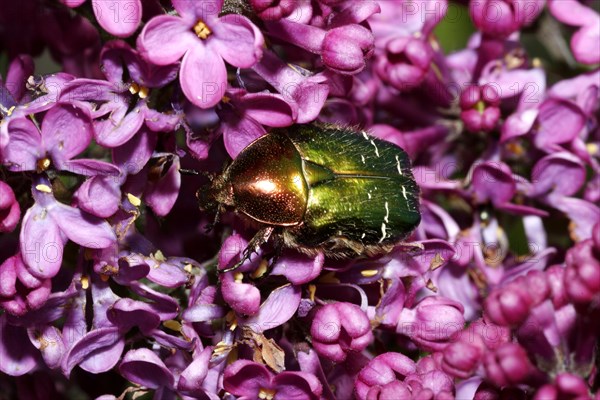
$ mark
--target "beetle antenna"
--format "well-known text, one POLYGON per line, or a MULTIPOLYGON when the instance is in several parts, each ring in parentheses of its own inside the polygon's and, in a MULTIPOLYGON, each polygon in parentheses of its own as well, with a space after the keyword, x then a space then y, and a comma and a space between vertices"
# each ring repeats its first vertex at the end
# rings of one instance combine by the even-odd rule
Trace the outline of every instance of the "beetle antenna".
POLYGON ((211 172, 205 171, 198 171, 193 169, 189 169, 179 168, 179 172, 183 175, 187 175, 202 176, 206 177, 208 179, 212 182, 217 174, 211 172))
POLYGON ((206 233, 208 233, 216 226, 219 221, 221 211, 220 209, 216 212, 215 217, 213 222, 206 225, 205 225, 204 229, 206 233))
POLYGON ((183 175, 196 175, 196 176, 200 175, 200 172, 192 169, 189 169, 179 168, 179 172, 183 175))
POLYGON ((243 263, 249 259, 253 253, 256 253, 262 244, 266 243, 273 232, 275 228, 273 226, 269 226, 259 230, 255 235, 250 241, 247 246, 244 250, 240 259, 235 265, 229 268, 221 270, 220 273, 230 272, 235 270, 240 267, 243 263))

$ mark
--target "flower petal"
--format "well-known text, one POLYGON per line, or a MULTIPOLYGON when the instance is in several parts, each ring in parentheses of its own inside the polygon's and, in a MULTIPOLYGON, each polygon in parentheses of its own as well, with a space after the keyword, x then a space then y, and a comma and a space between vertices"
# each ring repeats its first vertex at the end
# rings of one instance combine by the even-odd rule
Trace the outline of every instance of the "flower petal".
POLYGON ((77 365, 88 372, 95 373, 99 373, 107 371, 113 368, 119 360, 125 345, 125 341, 119 332, 117 327, 109 327, 92 330, 74 343, 62 360, 62 372, 68 377, 72 369, 77 365))
POLYGON ((188 18, 192 18, 206 20, 216 17, 221 11, 223 6, 223 0, 199 1, 177 0, 172 0, 173 6, 178 13, 179 14, 188 18))
POLYGON ((26 374, 36 367, 37 363, 37 351, 28 338, 25 329, 11 325, 7 321, 7 314, 0 315, 0 361, 0 371, 11 376, 20 376, 26 374))
POLYGON ((262 49, 264 45, 264 39, 260 31, 250 20, 243 16, 236 14, 229 14, 220 18, 218 23, 214 24, 213 28, 214 38, 207 45, 213 48, 230 64, 240 68, 249 68, 258 62, 262 56, 262 49))
POLYGON ((288 284, 275 289, 270 293, 268 297, 261 305, 258 313, 246 319, 239 319, 240 323, 251 328, 256 333, 262 333, 268 329, 272 329, 285 323, 294 315, 299 306, 301 295, 301 291, 299 286, 288 284))
POLYGON ((174 383, 174 377, 162 360, 151 350, 143 348, 128 351, 119 366, 119 372, 127 379, 142 386, 152 389, 156 389, 160 387, 173 387, 174 383))
POLYGON ((585 115, 577 105, 569 101, 560 99, 547 99, 540 107, 538 118, 540 126, 538 131, 534 139, 536 146, 543 148, 556 144, 564 143, 572 141, 580 132, 584 126, 586 119, 585 115))
POLYGON ((117 0, 109 2, 101 0, 92 0, 92 4, 95 16, 98 22, 102 28, 111 34, 118 37, 127 37, 134 33, 140 23, 142 15, 142 6, 140 0, 117 0))
POLYGON ((7 146, 3 149, 3 164, 7 166, 11 171, 29 171, 36 170, 37 166, 37 161, 45 154, 41 144, 41 136, 36 126, 30 120, 23 118, 12 119, 8 122, 9 142, 7 146))
POLYGON ((85 247, 92 248, 106 248, 113 244, 116 240, 116 236, 110 225, 104 220, 83 212, 82 210, 57 203, 55 208, 51 210, 50 215, 52 219, 55 223, 70 240, 85 247))
POLYGON ((227 74, 224 62, 220 55, 216 53, 207 46, 202 44, 195 46, 188 51, 183 58, 180 74, 180 83, 185 96, 194 104, 201 108, 209 108, 219 103, 224 94, 227 87, 227 74))
POLYGON ((145 25, 138 38, 138 45, 141 55, 153 63, 160 65, 165 65, 172 64, 179 60, 190 48, 195 48, 198 44, 198 39, 191 30, 192 26, 187 24, 183 19, 175 16, 167 15, 162 15, 153 18, 145 25))
POLYGON ((64 162, 72 158, 80 153, 90 144, 92 137, 93 129, 89 115, 82 109, 72 105, 62 104, 54 107, 48 111, 42 123, 41 134, 45 149, 51 156, 57 167, 61 169, 64 162))
POLYGON ((67 239, 53 219, 48 214, 48 210, 36 203, 26 212, 23 221, 20 235, 21 251, 23 260, 30 273, 36 277, 42 279, 54 277, 58 272, 62 263, 63 249, 67 239))

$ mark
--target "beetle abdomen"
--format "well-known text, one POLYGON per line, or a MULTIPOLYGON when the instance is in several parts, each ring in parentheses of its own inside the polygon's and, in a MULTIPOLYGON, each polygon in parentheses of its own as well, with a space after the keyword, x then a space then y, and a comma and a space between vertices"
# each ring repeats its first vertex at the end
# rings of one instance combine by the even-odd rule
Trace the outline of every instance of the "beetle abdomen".
POLYGON ((308 176, 309 191, 307 206, 302 225, 290 229, 288 237, 297 245, 314 248, 330 245, 341 250, 339 255, 343 256, 368 248, 374 249, 398 242, 410 234, 420 222, 419 201, 419 189, 412 175, 409 158, 403 150, 394 144, 348 130, 329 128, 316 129, 309 126, 291 127, 288 133, 306 165, 313 164, 330 174, 321 172, 313 177, 308 176), (352 251, 345 253, 343 247, 352 251))

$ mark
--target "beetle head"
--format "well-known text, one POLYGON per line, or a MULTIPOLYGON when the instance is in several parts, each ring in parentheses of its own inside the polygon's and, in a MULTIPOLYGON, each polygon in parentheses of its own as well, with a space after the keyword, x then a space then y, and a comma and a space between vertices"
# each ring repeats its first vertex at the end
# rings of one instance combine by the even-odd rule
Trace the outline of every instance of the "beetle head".
POLYGON ((204 211, 218 211, 221 205, 232 205, 230 199, 228 187, 231 186, 226 184, 226 181, 223 176, 219 176, 211 180, 211 182, 199 188, 196 193, 200 209, 204 211))

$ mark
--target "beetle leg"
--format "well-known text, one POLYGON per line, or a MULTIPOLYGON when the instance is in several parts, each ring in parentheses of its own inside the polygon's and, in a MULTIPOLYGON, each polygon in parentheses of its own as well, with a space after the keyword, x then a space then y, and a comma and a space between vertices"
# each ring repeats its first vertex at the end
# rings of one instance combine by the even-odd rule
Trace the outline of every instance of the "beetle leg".
POLYGON ((246 260, 250 259, 251 255, 257 251, 260 246, 267 242, 273 232, 275 228, 270 226, 268 226, 259 230, 250 241, 247 246, 244 250, 240 259, 235 265, 229 268, 219 271, 222 273, 229 272, 234 270, 240 267, 246 260))
POLYGON ((422 243, 418 242, 400 242, 398 245, 398 246, 403 247, 405 247, 413 249, 424 250, 424 247, 422 243))
POLYGON ((270 258, 270 267, 272 268, 278 260, 280 258, 284 244, 283 238, 279 235, 275 235, 274 238, 274 244, 273 242, 274 251, 273 255, 270 258))

